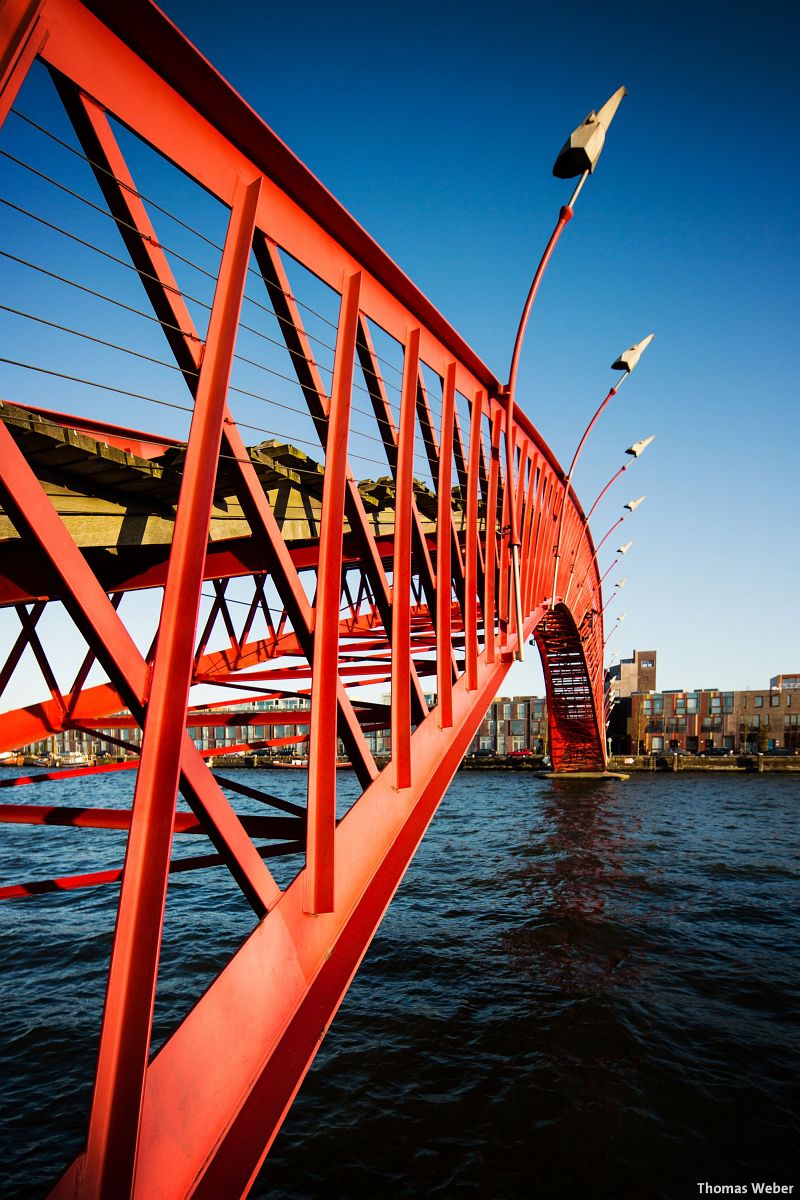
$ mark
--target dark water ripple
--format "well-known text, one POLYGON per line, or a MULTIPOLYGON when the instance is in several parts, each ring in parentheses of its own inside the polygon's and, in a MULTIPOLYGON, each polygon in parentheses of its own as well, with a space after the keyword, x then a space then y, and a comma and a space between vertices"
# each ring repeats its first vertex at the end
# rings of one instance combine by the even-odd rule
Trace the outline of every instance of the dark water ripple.
MULTIPOLYGON (((568 1200, 675 1200, 698 1195, 698 1183, 778 1182, 798 1186, 798 1049, 800 1045, 800 862, 797 857, 800 783, 791 778, 640 777, 621 785, 553 782, 489 773, 458 776, 408 872, 251 1194, 273 1200, 352 1200, 425 1196, 568 1200)), ((104 888, 2 905, 3 1176, 7 1200, 40 1196, 82 1137, 117 889, 104 888)), ((198 989, 210 981, 249 927, 248 910, 223 872, 174 878, 170 891, 155 1032, 162 1041, 198 989)), ((7 828, 3 833, 3 880, 31 878, 118 863, 124 843, 116 834, 7 828)), ((52 803, 118 804, 131 782, 116 778, 109 790, 49 793, 52 803)), ((339 780, 346 799, 352 780, 339 780)))

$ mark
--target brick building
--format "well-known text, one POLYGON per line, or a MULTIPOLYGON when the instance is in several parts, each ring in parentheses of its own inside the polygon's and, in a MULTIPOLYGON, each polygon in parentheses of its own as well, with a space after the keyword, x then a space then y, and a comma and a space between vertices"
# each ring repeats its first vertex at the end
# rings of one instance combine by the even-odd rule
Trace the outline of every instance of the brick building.
POLYGON ((634 651, 632 659, 623 659, 606 671, 606 687, 616 693, 617 698, 628 698, 635 692, 643 692, 654 691, 656 687, 656 672, 657 654, 653 649, 643 651, 634 651))
POLYGON ((611 753, 666 753, 677 751, 693 753, 715 749, 741 753, 754 753, 778 750, 800 751, 800 687, 793 682, 799 676, 775 675, 767 688, 724 692, 715 688, 662 691, 639 689, 626 696, 613 696, 619 681, 609 673, 606 678, 609 701, 608 741, 611 753))
POLYGON ((547 746, 547 707, 544 699, 533 696, 504 697, 500 696, 493 702, 468 750, 468 754, 489 753, 500 756, 528 748, 535 753, 545 753, 547 746))

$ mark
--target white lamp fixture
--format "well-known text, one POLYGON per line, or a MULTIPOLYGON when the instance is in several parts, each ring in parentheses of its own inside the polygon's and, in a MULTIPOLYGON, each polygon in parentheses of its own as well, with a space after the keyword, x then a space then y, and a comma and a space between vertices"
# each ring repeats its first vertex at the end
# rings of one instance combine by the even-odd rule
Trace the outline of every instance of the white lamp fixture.
POLYGON ((634 457, 638 458, 643 452, 655 439, 655 435, 652 435, 644 439, 636 442, 630 447, 626 449, 625 453, 634 457))
POLYGON ((630 512, 633 512, 646 498, 646 496, 642 496, 638 498, 625 503, 624 508, 630 512))
POLYGON ((593 172, 604 145, 606 131, 610 125, 622 99, 627 93, 627 89, 622 85, 597 112, 592 110, 581 125, 575 129, 559 153, 553 168, 553 173, 557 178, 567 179, 593 172))
POLYGON ((611 364, 611 368, 615 370, 620 370, 629 373, 636 367, 642 354, 654 338, 654 334, 651 333, 639 342, 634 344, 626 350, 611 364))
POLYGON ((633 544, 633 541, 631 541, 617 548, 617 553, 622 554, 622 555, 626 554, 633 544))

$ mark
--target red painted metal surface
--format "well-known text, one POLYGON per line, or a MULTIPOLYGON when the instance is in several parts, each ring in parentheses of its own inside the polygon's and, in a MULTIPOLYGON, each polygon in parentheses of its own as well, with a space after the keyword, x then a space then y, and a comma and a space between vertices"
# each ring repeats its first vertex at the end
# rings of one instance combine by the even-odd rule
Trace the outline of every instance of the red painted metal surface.
MULTIPOLYGON (((129 830, 124 867, 4 883, 0 898, 14 899, 121 884, 87 1142, 52 1194, 81 1200, 242 1196, 254 1178, 425 829, 511 664, 521 636, 512 609, 510 542, 519 547, 523 638, 536 638, 545 671, 555 769, 603 769, 602 604, 595 550, 583 512, 548 446, 519 408, 507 416, 506 390, 420 292, 155 7, 148 3, 8 0, 0 10, 0 116, 15 120, 30 71, 48 72, 82 158, 92 205, 108 218, 116 243, 169 358, 171 385, 152 398, 118 379, 97 385, 126 395, 133 428, 117 426, 75 392, 63 411, 6 393, 0 415, 0 499, 9 535, 0 541, 0 609, 13 625, 0 675, 0 693, 12 696, 26 662, 42 676, 42 695, 0 713, 0 751, 82 730, 116 753, 136 748, 139 758, 7 780, 17 789, 85 775, 88 781, 131 768, 137 774, 132 810, 3 804, 0 818, 43 838, 51 826, 76 825, 100 840, 107 829, 129 830), (229 871, 254 910, 252 933, 157 1054, 150 1056, 150 1029, 169 876, 211 868, 229 871), (131 139, 227 209, 228 235, 206 277, 214 284, 206 331, 200 329, 201 303, 181 283, 187 258, 174 254, 161 228, 166 211, 138 190, 131 139), (190 734, 208 715, 234 735, 227 752, 309 745, 307 807, 215 773, 190 734), (284 493, 263 474, 264 457, 277 455, 274 426, 289 409, 283 439, 312 444, 310 458, 287 452, 284 493), (60 604, 86 649, 68 672, 48 627, 47 612, 60 604), (335 781, 341 747, 355 770, 361 794, 337 824, 335 781), (185 437, 147 431, 147 399, 192 417, 185 437), (151 592, 160 608, 159 633, 145 635, 127 615, 129 599, 151 592), (558 521, 573 588, 549 601, 558 521), (269 399, 235 373, 247 366, 295 387, 269 399), (69 489, 91 501, 99 525, 85 533, 62 498, 69 489), (173 839, 206 833, 216 853, 179 857, 173 839), (140 540, 102 533, 126 504, 124 521, 142 523, 140 540), (227 792, 285 815, 237 815, 227 792), (283 354, 280 371, 252 355, 251 339, 283 354), (354 465, 366 450, 383 458, 361 486, 354 465), (265 863, 294 863, 294 875, 280 887, 265 863), (390 703, 356 690, 366 683, 390 689, 390 703), (252 429, 270 438, 254 447, 252 429), (180 791, 192 813, 176 808, 180 791)), ((61 278, 54 261, 27 266, 31 279, 61 278)), ((102 319, 79 337, 105 337, 102 319)), ((18 368, 50 370, 8 358, 18 368)))

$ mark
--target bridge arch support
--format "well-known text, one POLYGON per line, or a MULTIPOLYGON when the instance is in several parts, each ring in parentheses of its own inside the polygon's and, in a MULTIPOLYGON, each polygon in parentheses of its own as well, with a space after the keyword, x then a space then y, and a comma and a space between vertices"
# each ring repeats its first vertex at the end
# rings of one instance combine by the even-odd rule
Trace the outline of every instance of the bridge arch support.
POLYGON ((595 615, 588 611, 579 629, 571 610, 563 603, 545 612, 535 629, 534 636, 541 658, 545 678, 548 712, 550 754, 554 772, 601 771, 606 767, 601 684, 596 664, 590 661, 593 639, 595 615))

